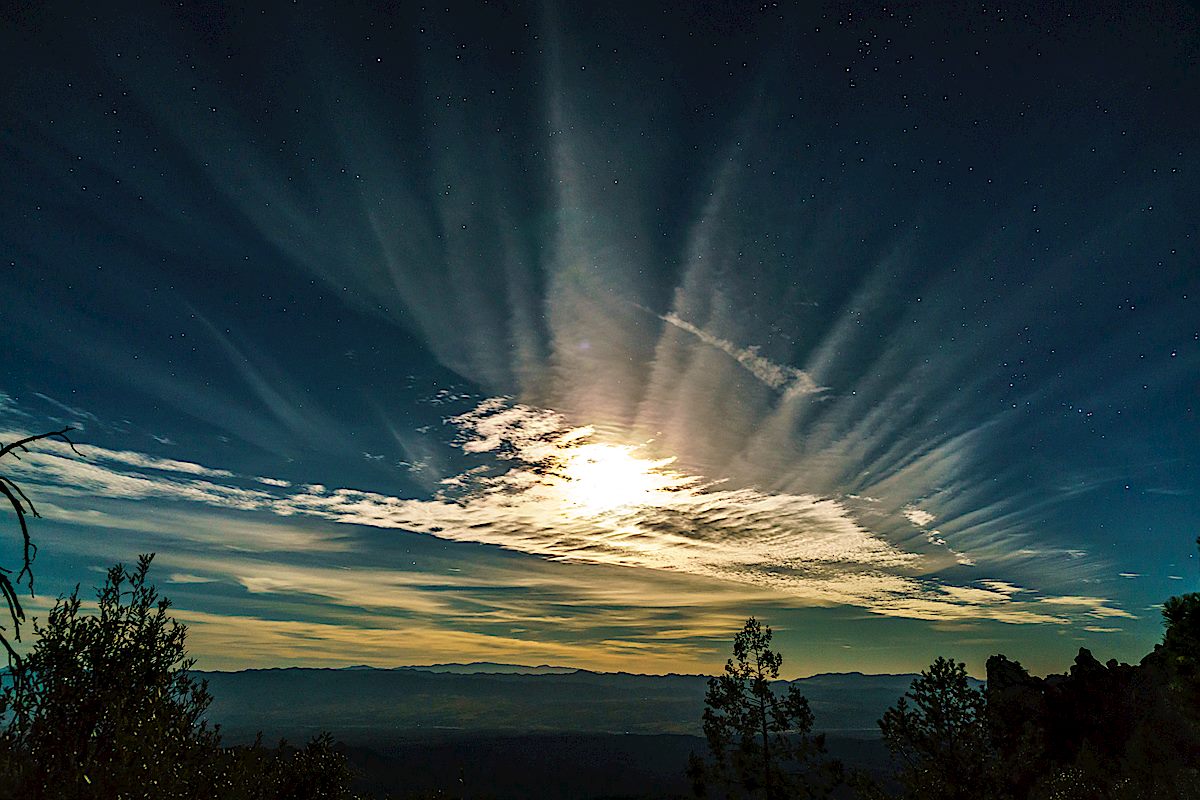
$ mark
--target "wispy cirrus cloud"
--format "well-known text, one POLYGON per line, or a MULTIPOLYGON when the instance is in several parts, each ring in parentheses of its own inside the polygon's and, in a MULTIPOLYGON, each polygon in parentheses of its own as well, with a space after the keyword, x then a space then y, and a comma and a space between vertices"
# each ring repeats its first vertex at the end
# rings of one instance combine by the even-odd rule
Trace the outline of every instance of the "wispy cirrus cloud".
POLYGON ((694 336, 701 341, 726 353, 762 383, 788 397, 819 394, 828 391, 828 387, 819 385, 808 372, 789 365, 777 363, 761 355, 759 346, 740 346, 731 341, 715 335, 691 323, 674 313, 659 315, 661 320, 694 336))
POLYGON ((10 394, 6 392, 0 391, 0 414, 12 417, 28 418, 30 414, 21 408, 17 400, 10 394))
POLYGON ((528 637, 521 630, 506 635, 453 629, 409 621, 381 618, 357 620, 352 623, 269 618, 245 614, 219 614, 184 609, 176 614, 188 627, 189 645, 207 654, 201 665, 207 669, 235 669, 276 663, 339 666, 354 662, 385 666, 460 660, 464 652, 476 659, 507 663, 574 665, 591 669, 666 671, 685 665, 698 669, 696 644, 689 642, 673 642, 665 639, 611 638, 595 642, 549 641, 542 637, 528 637))
MULTIPOLYGON (((456 433, 453 445, 478 463, 444 480, 433 498, 406 498, 370 491, 238 476, 230 471, 124 451, 88 447, 82 460, 55 442, 21 462, 20 475, 67 499, 87 493, 112 501, 151 499, 200 504, 229 511, 268 513, 275 523, 231 520, 215 538, 177 507, 157 505, 133 520, 98 510, 61 510, 61 520, 102 526, 163 530, 194 547, 255 552, 333 553, 352 550, 351 536, 277 524, 287 519, 315 520, 428 535, 451 541, 484 544, 555 561, 649 570, 751 587, 807 605, 858 607, 882 616, 929 620, 987 619, 1016 624, 1070 624, 1075 617, 1131 617, 1099 597, 1055 599, 1001 580, 983 578, 956 585, 930 577, 929 555, 900 548, 874 530, 855 499, 732 486, 678 469, 673 458, 654 458, 648 445, 616 444, 587 427, 572 426, 558 413, 493 397, 446 421, 456 433)), ((294 579, 229 567, 225 571, 250 592, 336 594, 318 574, 294 579)), ((399 596, 394 582, 377 575, 368 582, 383 586, 382 598, 399 596)), ((932 515, 908 506, 903 515, 913 524, 932 522, 932 515)), ((181 564, 180 574, 204 574, 181 564)), ((414 599, 415 607, 435 609, 414 599)))
POLYGON ((206 668, 258 666, 283 663, 336 664, 369 662, 382 665, 426 663, 436 651, 440 660, 462 660, 464 652, 480 658, 523 662, 539 652, 538 662, 665 672, 686 669, 700 671, 726 647, 728 635, 745 620, 741 610, 768 602, 771 592, 742 584, 712 582, 686 575, 669 575, 605 566, 580 567, 544 561, 531 564, 523 559, 425 559, 419 568, 406 561, 355 565, 287 562, 274 553, 248 557, 229 553, 184 552, 175 549, 159 553, 156 563, 185 575, 204 577, 208 584, 177 584, 171 596, 182 600, 180 618, 191 623, 193 616, 206 620, 205 633, 188 636, 206 668), (355 631, 392 631, 374 641, 372 658, 360 658, 355 631), (307 632, 303 642, 291 642, 274 634, 282 630, 307 632), (451 647, 469 647, 455 654, 451 647), (197 608, 196 598, 208 599, 197 608))
POLYGON ((68 422, 77 428, 82 429, 86 423, 100 423, 99 417, 90 411, 72 406, 40 392, 34 392, 33 396, 51 405, 58 411, 66 414, 68 422))
MULTIPOLYGON (((156 547, 199 549, 224 552, 288 554, 292 555, 346 553, 354 548, 349 530, 317 525, 298 525, 295 520, 242 513, 224 513, 228 508, 215 493, 154 494, 148 498, 175 502, 144 503, 134 513, 127 501, 132 497, 88 499, 86 508, 75 507, 79 492, 68 488, 58 504, 38 503, 39 509, 45 517, 56 521, 114 531, 135 532, 148 535, 156 547), (207 511, 187 507, 179 502, 197 502, 219 511, 207 511)), ((60 487, 40 487, 48 492, 61 492, 60 487)), ((263 503, 258 510, 269 511, 269 504, 263 503)), ((251 510, 243 506, 237 512, 251 510)))
POLYGON ((205 584, 215 582, 215 578, 184 573, 172 573, 167 576, 168 582, 176 584, 205 584))

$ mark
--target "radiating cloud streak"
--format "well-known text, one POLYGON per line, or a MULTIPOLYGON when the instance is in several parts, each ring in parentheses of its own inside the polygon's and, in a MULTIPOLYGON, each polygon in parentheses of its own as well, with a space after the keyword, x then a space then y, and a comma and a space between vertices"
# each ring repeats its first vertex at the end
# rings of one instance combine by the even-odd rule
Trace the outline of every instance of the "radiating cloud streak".
MULTIPOLYGON (((980 364, 999 359, 1015 336, 1010 325, 1045 287, 968 312, 974 293, 957 264, 979 264, 1020 245, 1023 234, 1003 218, 1012 208, 945 222, 970 244, 940 240, 935 208, 892 178, 896 162, 928 163, 920 149, 861 160, 861 185, 893 187, 865 193, 827 173, 828 164, 846 161, 840 134, 829 136, 774 101, 772 76, 811 69, 779 51, 777 68, 735 79, 707 135, 693 142, 672 119, 698 121, 681 95, 646 104, 660 68, 688 86, 687 69, 669 59, 629 82, 601 82, 573 61, 596 32, 580 30, 573 13, 546 7, 522 21, 520 9, 495 22, 519 38, 536 32, 542 44, 508 63, 535 91, 514 94, 474 92, 460 104, 443 101, 491 80, 489 60, 442 60, 436 54, 465 39, 460 20, 440 16, 422 24, 424 47, 397 47, 393 78, 422 73, 431 79, 405 99, 421 112, 396 120, 394 103, 330 58, 319 16, 282 22, 297 51, 267 56, 263 72, 297 70, 328 77, 303 89, 315 102, 276 121, 309 155, 294 160, 254 144, 262 112, 222 86, 167 70, 188 36, 160 8, 134 28, 111 18, 110 46, 96 49, 101 73, 118 71, 143 108, 146 140, 168 139, 239 219, 279 253, 290 278, 315 275, 341 303, 415 334, 430 356, 486 392, 503 392, 637 442, 651 437, 692 474, 734 480, 773 495, 827 498, 867 492, 893 514, 917 496, 938 516, 941 566, 963 565, 1032 551, 1031 508, 992 480, 990 458, 1011 420, 992 408, 980 364), (144 42, 135 32, 145 26, 167 33, 144 42), (806 142, 804 158, 777 143, 806 142), (116 60, 123 49, 144 54, 138 61, 116 60), (418 167, 405 153, 426 152, 418 167)), ((338 420, 311 397, 306 384, 327 380, 227 327, 231 312, 182 298, 240 379, 212 385, 112 347, 102 360, 144 392, 263 446, 308 439, 326 453, 343 449, 338 420)), ((175 187, 146 170, 137 183, 153 222, 135 224, 183 250, 206 228, 182 210, 175 187)), ((421 437, 394 426, 409 476, 429 489, 447 473, 421 437)), ((901 549, 917 551, 928 534, 880 524, 871 529, 901 549)), ((80 150, 55 131, 44 132, 63 152, 80 150)), ((254 499, 226 493, 234 508, 254 499)))
MULTIPOLYGON (((1188 437, 1197 364, 1191 209, 1194 126, 1174 100, 1190 57, 1174 19, 1142 14, 1158 32, 1109 59, 1127 32, 1069 15, 1049 26, 1068 61, 1098 66, 1065 74, 1027 56, 1050 41, 1027 25, 989 28, 986 74, 947 68, 954 54, 919 45, 902 72, 866 68, 873 56, 813 14, 749 14, 729 3, 705 6, 708 36, 650 8, 520 2, 481 5, 469 16, 428 9, 397 26, 388 6, 268 17, 235 6, 216 28, 171 5, 98 4, 87 14, 43 14, 0 36, 18 125, 2 146, 24 176, 0 218, 14 263, 4 298, 6 388, 39 400, 34 416, 0 393, 0 411, 11 428, 80 420, 114 445, 83 462, 50 447, 16 467, 52 517, 186 551, 288 561, 335 559, 352 570, 376 559, 367 540, 483 542, 489 558, 547 559, 732 585, 810 605, 847 605, 877 614, 964 624, 983 617, 1048 626, 1108 617, 1110 591, 1140 609, 1159 591, 1162 547, 1144 548, 1143 536, 1185 529, 1199 487, 1188 437), (412 372, 442 381, 436 403, 418 406, 396 385, 412 372), (1105 108, 1064 107, 1062 96, 1101 97, 1105 108), (1129 252, 1152 264, 1129 286, 1129 252), (972 91, 1002 73, 1012 91, 972 91), (65 55, 50 45, 66 36, 84 45, 65 55), (154 435, 125 436, 127 414, 154 435)), ((893 47, 947 40, 947 18, 931 8, 896 18, 878 10, 853 17, 893 47)), ((251 599, 310 596, 225 565, 215 576, 251 599)))
POLYGON ((788 365, 776 363, 760 355, 760 349, 756 346, 741 347, 732 342, 709 333, 673 313, 658 316, 663 321, 691 334, 703 342, 716 348, 729 355, 756 378, 769 387, 778 391, 788 398, 817 394, 828 391, 828 387, 820 386, 807 372, 788 365))

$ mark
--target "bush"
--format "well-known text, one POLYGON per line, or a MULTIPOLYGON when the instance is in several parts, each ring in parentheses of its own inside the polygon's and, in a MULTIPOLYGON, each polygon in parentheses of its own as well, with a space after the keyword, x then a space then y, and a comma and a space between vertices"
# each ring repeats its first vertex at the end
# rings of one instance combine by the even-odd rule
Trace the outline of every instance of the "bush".
POLYGON ((44 627, 35 622, 36 641, 30 653, 13 670, 2 697, 3 707, 11 716, 7 732, 10 748, 24 756, 23 782, 38 796, 185 798, 216 787, 213 755, 219 745, 219 735, 202 718, 211 700, 205 683, 191 678, 185 647, 186 629, 168 615, 170 603, 145 581, 152 557, 143 555, 134 570, 113 566, 98 594, 98 614, 83 615, 78 589, 55 604, 44 627))
POLYGON ((338 800, 352 798, 350 772, 343 754, 337 752, 328 733, 316 737, 303 748, 222 748, 218 729, 203 719, 211 701, 206 682, 193 677, 186 649, 186 628, 169 616, 170 603, 146 580, 153 556, 141 556, 135 569, 113 566, 97 596, 97 614, 85 615, 78 590, 56 602, 45 625, 33 624, 38 638, 29 654, 12 667, 0 699, 0 708, 9 718, 2 739, 4 768, 0 772, 0 796, 26 795, 34 798, 86 800, 196 800, 220 797, 229 800, 338 800))

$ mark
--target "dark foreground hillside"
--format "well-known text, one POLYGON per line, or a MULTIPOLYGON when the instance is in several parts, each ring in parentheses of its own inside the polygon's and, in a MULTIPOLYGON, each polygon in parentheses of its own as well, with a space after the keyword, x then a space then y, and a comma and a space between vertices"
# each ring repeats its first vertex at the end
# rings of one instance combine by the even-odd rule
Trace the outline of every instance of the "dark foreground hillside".
POLYGON ((701 738, 679 735, 547 734, 521 735, 462 734, 401 741, 379 748, 349 747, 346 754, 360 778, 362 788, 377 795, 445 791, 461 798, 494 798, 501 800, 538 797, 553 800, 576 798, 654 798, 686 795, 689 787, 683 772, 690 752, 705 745, 701 738))
MULTIPOLYGON (((434 735, 427 739, 399 741, 381 750, 362 746, 347 747, 347 755, 361 782, 360 787, 379 796, 389 793, 401 797, 441 790, 466 799, 522 800, 533 797, 549 800, 598 800, 602 798, 666 798, 690 796, 690 787, 683 772, 690 752, 703 752, 705 744, 701 737, 668 734, 656 735, 567 733, 518 735, 461 733, 434 735)), ((832 737, 829 750, 847 762, 878 771, 887 761, 881 740, 832 737)))

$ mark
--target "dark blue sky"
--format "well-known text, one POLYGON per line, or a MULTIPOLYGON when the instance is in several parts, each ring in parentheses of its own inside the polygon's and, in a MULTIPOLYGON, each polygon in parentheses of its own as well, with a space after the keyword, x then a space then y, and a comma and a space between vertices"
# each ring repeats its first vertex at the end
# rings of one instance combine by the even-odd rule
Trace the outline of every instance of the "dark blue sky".
POLYGON ((1059 668, 1079 645, 1135 660, 1158 638, 1158 602, 1195 586, 1200 482, 1200 259, 1197 255, 1200 16, 1184 3, 1137 9, 1091 2, 1019 7, 681 4, 246 4, 10 5, 0 32, 2 118, 0 427, 11 434, 76 423, 86 459, 49 449, 19 472, 42 504, 39 604, 108 563, 156 550, 158 579, 192 627, 192 648, 206 666, 504 660, 660 671, 716 668, 740 619, 757 612, 773 624, 794 672, 913 670, 946 653, 978 667, 1000 650, 1037 669, 1059 668))

